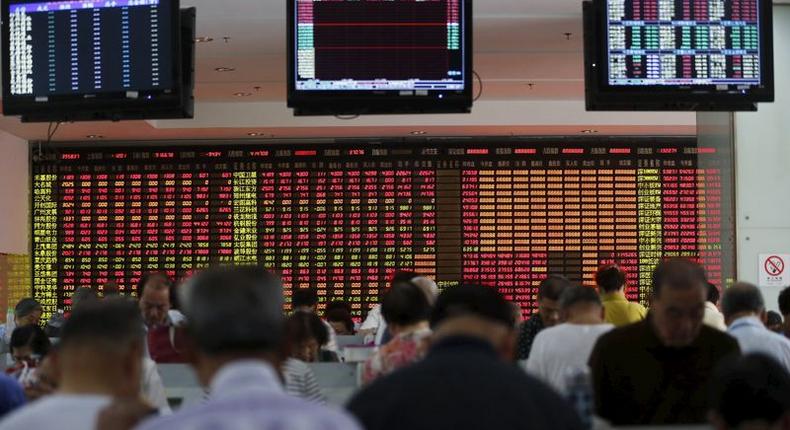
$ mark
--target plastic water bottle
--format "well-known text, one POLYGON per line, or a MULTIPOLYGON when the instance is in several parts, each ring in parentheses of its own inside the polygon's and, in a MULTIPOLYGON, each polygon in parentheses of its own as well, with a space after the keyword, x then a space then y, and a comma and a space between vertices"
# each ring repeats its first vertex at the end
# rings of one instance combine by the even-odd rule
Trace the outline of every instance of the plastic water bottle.
POLYGON ((566 377, 566 394, 568 399, 577 412, 585 429, 591 429, 593 424, 594 406, 590 370, 586 368, 577 368, 569 370, 566 377))

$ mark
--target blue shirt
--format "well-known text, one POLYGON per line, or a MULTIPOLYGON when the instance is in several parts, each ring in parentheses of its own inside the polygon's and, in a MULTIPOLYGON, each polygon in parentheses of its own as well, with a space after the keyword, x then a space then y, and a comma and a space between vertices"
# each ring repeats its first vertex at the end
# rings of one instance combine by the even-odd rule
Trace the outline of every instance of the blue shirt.
POLYGON ((774 359, 787 370, 790 371, 790 340, 779 334, 772 332, 765 327, 758 317, 744 317, 733 322, 728 329, 728 334, 737 339, 743 354, 758 353, 762 353, 774 359))
POLYGON ((0 417, 2 417, 26 403, 26 399, 21 385, 14 379, 5 375, 0 374, 0 417))
POLYGON ((170 416, 151 419, 141 424, 137 430, 254 430, 272 430, 277 429, 300 430, 361 430, 358 424, 346 413, 318 405, 286 394, 273 367, 261 361, 236 361, 223 367, 214 377, 210 385, 210 397, 206 403, 186 408, 170 416))

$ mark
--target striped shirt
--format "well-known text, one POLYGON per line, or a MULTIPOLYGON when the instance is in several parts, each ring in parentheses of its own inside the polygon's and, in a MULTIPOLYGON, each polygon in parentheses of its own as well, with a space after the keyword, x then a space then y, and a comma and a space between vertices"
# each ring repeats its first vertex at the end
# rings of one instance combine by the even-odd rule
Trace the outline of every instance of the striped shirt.
POLYGON ((304 399, 315 403, 322 404, 326 404, 326 399, 320 389, 314 373, 306 363, 300 360, 289 358, 282 366, 282 371, 285 381, 285 391, 290 395, 304 399))

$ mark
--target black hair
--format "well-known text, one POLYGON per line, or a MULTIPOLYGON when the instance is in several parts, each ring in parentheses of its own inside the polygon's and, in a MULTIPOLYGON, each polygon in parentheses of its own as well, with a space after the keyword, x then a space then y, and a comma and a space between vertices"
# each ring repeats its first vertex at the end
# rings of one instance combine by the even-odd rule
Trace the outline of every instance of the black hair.
POLYGON ((770 326, 779 325, 783 324, 783 320, 782 315, 774 311, 769 311, 767 314, 767 321, 766 325, 770 327, 770 326))
POLYGON ((327 328, 319 317, 313 313, 297 311, 292 314, 285 322, 285 336, 288 343, 294 345, 308 340, 314 338, 318 343, 322 347, 328 343, 329 339, 329 333, 327 328))
POLYGON ((350 314, 353 312, 352 306, 348 302, 340 300, 333 300, 326 305, 325 314, 327 314, 336 309, 342 310, 350 314))
POLYGON ((394 283, 392 288, 384 295, 382 302, 381 309, 382 315, 387 324, 393 325, 406 326, 415 324, 422 321, 427 321, 430 316, 431 307, 425 294, 420 288, 409 282, 394 283))
POLYGON ((311 288, 306 288, 294 289, 292 297, 292 305, 294 309, 299 307, 306 306, 312 307, 318 305, 319 299, 317 289, 310 287, 311 288))
POLYGON ((790 287, 783 289, 780 294, 778 298, 778 303, 781 314, 786 317, 790 314, 790 287))
POLYGON ((283 302, 282 282, 271 272, 259 267, 218 267, 197 274, 179 288, 182 308, 187 321, 187 331, 196 345, 203 353, 216 355, 229 353, 244 354, 256 354, 278 350, 282 340, 284 319, 282 314, 283 302))
POLYGON ((714 305, 718 305, 721 296, 720 292, 718 288, 714 283, 708 282, 708 290, 707 301, 714 304, 714 305))
POLYGON ((578 304, 590 304, 599 306, 603 306, 599 294, 592 288, 580 286, 571 286, 563 291, 559 301, 561 309, 567 309, 578 304))
POLYGON ((43 307, 38 301, 33 298, 22 298, 16 305, 14 311, 15 317, 20 318, 26 317, 32 313, 37 310, 43 311, 43 307))
POLYGON ((335 307, 325 313, 326 320, 330 322, 340 322, 344 324, 348 332, 353 333, 354 331, 354 322, 351 315, 347 310, 343 308, 335 307))
POLYGON ((47 355, 51 347, 50 341, 43 329, 35 325, 28 325, 26 326, 18 327, 12 332, 9 345, 12 351, 15 348, 30 347, 33 354, 43 357, 47 355))
POLYGON ((704 288, 707 292, 707 278, 704 269, 699 264, 687 259, 681 258, 674 258, 665 260, 658 264, 653 273, 652 279, 653 297, 659 297, 664 288, 681 289, 696 288, 704 288))
POLYGON ((142 341, 144 337, 144 329, 143 320, 139 308, 133 301, 121 298, 110 298, 102 301, 88 302, 80 304, 66 321, 63 326, 59 346, 63 350, 76 345, 99 345, 103 348, 112 347, 125 347, 129 344, 136 341, 142 341))
POLYGON ((746 312, 760 313, 765 309, 765 305, 763 297, 759 289, 755 285, 744 283, 739 283, 725 291, 722 300, 722 312, 727 319, 739 313, 746 312))
POLYGON ((620 290, 626 283, 627 275, 618 265, 608 265, 600 268, 595 275, 596 285, 605 293, 611 293, 620 290))
POLYGON ((571 281, 567 277, 560 275, 550 275, 540 283, 538 291, 538 299, 547 299, 557 301, 560 297, 564 290, 572 285, 571 281))
POLYGON ((450 319, 467 316, 474 316, 511 327, 515 326, 515 317, 511 306, 495 288, 469 284, 464 284, 457 287, 445 289, 438 297, 430 318, 431 327, 436 327, 450 319))
POLYGON ((714 372, 710 387, 710 409, 720 416, 730 428, 739 428, 743 423, 758 421, 773 424, 790 412, 790 375, 784 367, 768 356, 756 354, 737 357, 732 357, 723 361, 714 372))

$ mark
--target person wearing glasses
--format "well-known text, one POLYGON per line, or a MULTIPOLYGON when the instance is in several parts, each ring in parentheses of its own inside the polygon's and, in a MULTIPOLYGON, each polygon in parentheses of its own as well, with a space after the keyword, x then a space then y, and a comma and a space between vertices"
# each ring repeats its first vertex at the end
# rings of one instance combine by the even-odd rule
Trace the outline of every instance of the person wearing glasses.
POLYGON ((560 297, 564 291, 572 285, 566 277, 557 275, 551 275, 541 282, 538 293, 538 313, 522 324, 519 330, 517 350, 517 358, 519 361, 528 360, 535 337, 545 328, 552 327, 560 323, 560 297))

